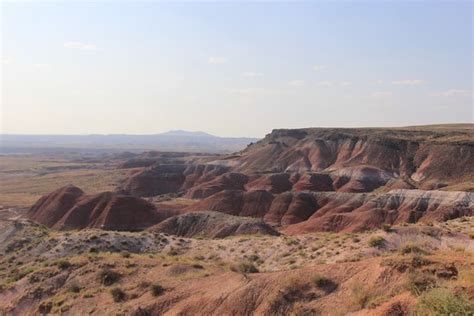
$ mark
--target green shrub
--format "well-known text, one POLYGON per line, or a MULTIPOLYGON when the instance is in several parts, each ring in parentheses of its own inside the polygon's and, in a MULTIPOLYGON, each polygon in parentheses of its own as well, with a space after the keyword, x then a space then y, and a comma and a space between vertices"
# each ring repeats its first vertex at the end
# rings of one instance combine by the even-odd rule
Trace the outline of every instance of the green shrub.
POLYGON ((332 280, 328 278, 318 275, 316 275, 313 279, 313 284, 314 282, 315 286, 327 292, 331 292, 336 289, 338 285, 332 280))
POLYGON ((370 247, 374 247, 379 248, 385 243, 385 239, 379 236, 374 236, 369 239, 368 244, 370 247))
POLYGON ((126 297, 126 293, 121 289, 117 287, 112 289, 111 290, 110 292, 115 302, 119 302, 124 301, 126 297))
POLYGON ((156 283, 151 286, 151 294, 156 297, 157 296, 161 295, 165 290, 162 286, 156 283))
POLYGON ((415 244, 411 243, 408 243, 400 248, 400 253, 404 255, 412 253, 412 254, 423 255, 427 254, 428 252, 423 249, 415 244))
POLYGON ((411 293, 415 295, 420 295, 424 292, 437 286, 437 282, 435 277, 430 274, 417 271, 411 271, 408 275, 408 282, 407 286, 411 293))
POLYGON ((56 265, 62 270, 64 270, 70 267, 71 267, 71 263, 67 260, 63 260, 65 259, 61 260, 60 260, 56 262, 56 265))
POLYGON ((79 293, 81 291, 81 287, 76 284, 74 284, 69 287, 69 292, 75 293, 79 293))
POLYGON ((238 264, 231 267, 231 270, 236 272, 245 273, 256 273, 260 272, 258 270, 252 262, 243 261, 238 264))
POLYGON ((254 254, 253 254, 249 256, 249 260, 254 261, 254 262, 260 259, 260 257, 258 255, 254 254))
POLYGON ((392 232, 393 230, 391 225, 389 224, 383 224, 381 228, 382 228, 382 230, 388 233, 392 232))
POLYGON ((368 304, 371 298, 372 294, 370 290, 365 286, 361 283, 355 283, 351 288, 351 297, 353 302, 357 307, 361 309, 365 308, 368 304))
POLYGON ((99 279, 102 285, 109 286, 117 282, 121 277, 121 276, 118 272, 105 268, 106 269, 102 269, 99 273, 99 279))
POLYGON ((39 306, 38 307, 38 312, 41 314, 49 314, 53 306, 53 303, 49 301, 47 302, 41 302, 39 306))
POLYGON ((423 316, 427 315, 474 315, 474 303, 470 301, 464 294, 457 293, 455 294, 448 290, 443 288, 434 288, 422 294, 419 299, 414 314, 415 315, 423 316))

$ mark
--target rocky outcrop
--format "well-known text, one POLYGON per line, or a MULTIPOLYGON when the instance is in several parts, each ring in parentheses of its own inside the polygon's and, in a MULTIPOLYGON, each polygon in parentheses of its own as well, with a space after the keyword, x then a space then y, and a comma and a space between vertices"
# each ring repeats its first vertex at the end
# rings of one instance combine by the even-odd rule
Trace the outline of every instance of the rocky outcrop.
POLYGON ((271 235, 280 235, 272 227, 260 220, 256 219, 228 215, 223 213, 215 212, 198 212, 194 213, 189 213, 172 217, 148 229, 153 232, 164 233, 186 237, 217 238, 224 238, 230 236, 254 234, 271 235))
POLYGON ((314 231, 361 231, 380 227, 384 223, 391 224, 439 221, 443 221, 463 216, 474 216, 474 193, 412 190, 394 190, 376 197, 365 194, 348 194, 336 193, 331 197, 327 196, 321 200, 316 196, 319 206, 308 219, 297 224, 288 226, 286 232, 291 233, 298 233, 314 231))
POLYGON ((387 193, 376 196, 365 193, 319 192, 289 192, 273 195, 266 191, 257 191, 227 190, 218 193, 188 207, 188 211, 198 211, 211 210, 234 215, 260 217, 267 223, 285 227, 285 231, 292 233, 298 233, 316 231, 360 231, 379 227, 385 223, 391 224, 405 222, 414 223, 420 221, 428 222, 433 220, 441 221, 463 216, 470 216, 474 214, 474 193, 412 190, 393 190, 387 193))

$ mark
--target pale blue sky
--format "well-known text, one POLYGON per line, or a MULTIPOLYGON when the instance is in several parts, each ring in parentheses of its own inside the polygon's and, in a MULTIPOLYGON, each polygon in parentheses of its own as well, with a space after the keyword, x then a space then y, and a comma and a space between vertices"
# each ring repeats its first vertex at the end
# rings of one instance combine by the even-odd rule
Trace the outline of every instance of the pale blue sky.
POLYGON ((54 134, 123 133, 138 134, 156 133, 172 129, 201 130, 223 136, 262 136, 274 128, 290 128, 320 126, 388 126, 473 121, 472 64, 472 1, 441 2, 435 1, 411 2, 333 2, 241 3, 207 2, 201 3, 127 2, 115 1, 67 3, 66 2, 2 2, 2 53, 1 133, 54 134))

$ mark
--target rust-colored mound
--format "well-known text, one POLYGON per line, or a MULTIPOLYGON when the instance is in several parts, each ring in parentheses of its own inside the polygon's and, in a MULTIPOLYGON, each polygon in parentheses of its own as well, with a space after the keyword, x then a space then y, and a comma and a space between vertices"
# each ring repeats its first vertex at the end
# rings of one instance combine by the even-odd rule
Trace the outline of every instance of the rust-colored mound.
POLYGON ((333 184, 336 190, 340 192, 370 192, 384 185, 393 178, 392 174, 375 167, 362 165, 362 166, 343 168, 338 170, 331 175, 335 178, 333 184))
POLYGON ((229 172, 230 168, 226 166, 219 165, 205 164, 189 164, 184 171, 185 181, 183 185, 183 190, 189 189, 196 185, 210 181, 223 174, 229 172))
POLYGON ((40 198, 27 212, 27 216, 31 219, 41 223, 49 227, 51 227, 63 217, 67 211, 75 205, 78 199, 84 195, 84 192, 80 189, 72 185, 68 185, 40 198))
POLYGON ((213 195, 199 202, 188 207, 186 211, 215 211, 224 213, 232 215, 240 215, 244 202, 244 196, 245 192, 241 190, 224 190, 213 195))
POLYGON ((293 189, 300 191, 319 191, 323 192, 326 191, 334 191, 333 180, 329 174, 317 173, 305 173, 294 186, 293 189))
POLYGON ((156 210, 154 205, 142 199, 136 197, 121 195, 111 192, 106 192, 94 195, 85 195, 79 188, 72 186, 68 186, 59 189, 43 197, 31 207, 27 214, 28 217, 46 226, 61 230, 89 228, 97 228, 109 230, 142 230, 164 219, 156 210))
POLYGON ((154 232, 171 234, 186 237, 219 238, 224 238, 230 236, 253 234, 276 235, 280 234, 261 220, 237 216, 233 216, 217 212, 197 212, 195 213, 188 213, 169 218, 150 228, 149 230, 154 232))
POLYGON ((264 175, 253 181, 247 185, 247 188, 253 190, 264 190, 268 191, 272 193, 280 193, 288 191, 292 189, 293 184, 290 180, 291 175, 288 173, 276 173, 274 174, 264 175))
POLYGON ((142 171, 133 175, 133 176, 128 179, 121 189, 122 192, 135 196, 152 196, 169 193, 174 193, 180 190, 185 180, 183 173, 186 167, 184 164, 158 164, 146 168, 142 171))
POLYGON ((318 207, 317 202, 313 194, 304 192, 287 192, 276 196, 269 211, 264 218, 267 222, 276 224, 287 225, 304 221, 314 213, 318 207))
POLYGON ((206 182, 196 186, 187 191, 186 197, 193 198, 205 198, 223 190, 244 190, 244 185, 248 182, 248 178, 246 175, 238 173, 226 173, 222 175, 217 177, 211 181, 206 182))

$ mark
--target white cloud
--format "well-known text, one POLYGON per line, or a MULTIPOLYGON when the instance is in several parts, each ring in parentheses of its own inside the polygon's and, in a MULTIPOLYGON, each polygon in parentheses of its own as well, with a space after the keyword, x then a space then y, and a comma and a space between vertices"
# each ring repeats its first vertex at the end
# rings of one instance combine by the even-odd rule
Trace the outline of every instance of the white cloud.
POLYGON ((88 50, 94 50, 97 48, 96 45, 93 44, 80 42, 71 41, 63 44, 64 47, 67 48, 75 49, 88 50))
POLYGON ((339 82, 339 85, 342 86, 350 86, 351 84, 351 82, 343 81, 344 82, 339 82))
POLYGON ((313 67, 314 71, 318 71, 322 70, 326 68, 324 65, 314 65, 313 67))
POLYGON ((375 80, 377 81, 373 81, 372 83, 378 85, 380 85, 384 83, 384 81, 382 80, 375 80))
POLYGON ((243 74, 243 76, 248 77, 260 77, 264 76, 264 74, 260 72, 247 72, 243 74))
POLYGON ((305 85, 305 81, 301 80, 293 80, 289 82, 289 85, 297 87, 300 87, 305 85))
POLYGON ((472 90, 462 89, 449 89, 449 90, 438 92, 431 95, 437 96, 448 97, 464 96, 468 96, 472 95, 473 91, 472 90))
POLYGON ((332 81, 324 80, 326 81, 321 81, 315 82, 315 85, 318 86, 327 86, 325 87, 333 86, 333 82, 332 81))
POLYGON ((384 98, 391 97, 393 95, 391 91, 377 91, 370 94, 370 97, 375 98, 384 98))
POLYGON ((228 62, 229 61, 228 58, 220 56, 212 56, 208 58, 208 63, 211 64, 224 64, 228 62))
POLYGON ((408 79, 404 80, 400 80, 392 81, 392 84, 401 85, 418 85, 426 83, 426 81, 425 80, 417 79, 408 79))

